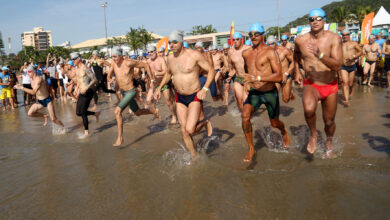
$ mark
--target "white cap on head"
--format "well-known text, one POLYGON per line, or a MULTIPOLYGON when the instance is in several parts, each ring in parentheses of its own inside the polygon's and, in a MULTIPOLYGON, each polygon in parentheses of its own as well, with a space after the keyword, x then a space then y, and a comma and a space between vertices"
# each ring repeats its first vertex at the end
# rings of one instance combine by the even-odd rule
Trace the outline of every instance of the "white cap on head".
POLYGON ((216 44, 213 44, 211 48, 213 50, 217 50, 218 48, 216 44))
POLYGON ((112 54, 111 52, 112 56, 122 56, 123 53, 122 48, 116 46, 116 48, 115 46, 112 50, 112 54))
POLYGON ((179 42, 183 42, 183 38, 184 38, 182 33, 177 30, 173 30, 169 35, 168 37, 169 41, 173 41, 175 40, 179 42))
POLYGON ((80 57, 80 54, 77 52, 72 52, 70 55, 70 57, 72 60, 80 57))
POLYGON ((268 43, 270 43, 268 44, 276 42, 276 37, 272 35, 270 35, 269 37, 268 35, 267 42, 268 43))
POLYGON ((27 71, 34 71, 35 70, 33 65, 29 65, 27 68, 27 71))
POLYGON ((195 45, 195 47, 199 47, 203 48, 204 44, 203 46, 203 42, 199 41, 197 41, 195 45))
POLYGON ((342 34, 349 34, 350 32, 346 29, 345 28, 342 32, 342 34))
POLYGON ((229 43, 225 43, 223 46, 224 49, 229 49, 230 48, 228 44, 229 43))
POLYGON ((92 55, 98 55, 99 54, 97 50, 94 50, 92 53, 92 55))
POLYGON ((376 36, 375 35, 371 35, 370 34, 369 39, 376 39, 376 36))
POLYGON ((164 52, 165 51, 165 47, 161 46, 161 48, 160 46, 158 51, 160 52, 164 52))
POLYGON ((156 51, 156 47, 152 45, 148 45, 147 48, 148 53, 149 52, 152 51, 156 51))

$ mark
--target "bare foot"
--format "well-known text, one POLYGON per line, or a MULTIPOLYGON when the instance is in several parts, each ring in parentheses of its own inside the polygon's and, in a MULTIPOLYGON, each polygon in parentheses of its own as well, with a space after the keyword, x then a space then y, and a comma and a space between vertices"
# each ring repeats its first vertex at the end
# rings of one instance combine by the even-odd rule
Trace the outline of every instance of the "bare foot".
POLYGON ((115 147, 116 147, 120 146, 123 142, 123 138, 119 138, 119 136, 116 141, 113 145, 115 147))
POLYGON ((309 142, 307 146, 307 151, 311 154, 312 154, 316 151, 317 137, 318 136, 311 136, 309 142))
POLYGON ((290 99, 291 101, 295 101, 296 96, 295 95, 293 91, 291 91, 290 99))
POLYGON ((89 135, 89 131, 87 130, 85 130, 84 133, 85 136, 88 136, 89 135))
POLYGON ((173 125, 177 124, 177 120, 176 116, 172 116, 172 118, 169 124, 172 125, 173 125))
POLYGON ((289 148, 290 144, 290 139, 288 134, 286 130, 283 135, 283 139, 284 145, 285 148, 289 148))
POLYGON ((325 143, 327 150, 326 149, 326 154, 327 158, 329 158, 330 159, 335 157, 335 154, 333 150, 334 150, 332 144, 332 140, 331 138, 327 138, 326 142, 325 143))
POLYGON ((375 87, 369 83, 367 85, 371 88, 375 87))
POLYGON ((95 112, 96 122, 99 122, 99 115, 100 117, 101 112, 95 112))
POLYGON ((155 117, 156 118, 161 121, 162 120, 159 114, 158 113, 159 111, 156 107, 154 112, 152 112, 155 117))
POLYGON ((350 105, 349 101, 344 101, 343 103, 345 107, 349 107, 350 105))
POLYGON ((56 123, 56 124, 61 126, 64 127, 63 123, 61 123, 63 122, 57 119, 56 119, 52 122, 56 123))
POLYGON ((244 157, 243 161, 246 162, 251 162, 255 153, 256 153, 256 150, 249 150, 245 157, 244 157))
POLYGON ((95 103, 94 106, 89 110, 92 111, 96 111, 97 107, 97 105, 95 103))
POLYGON ((210 137, 211 136, 213 132, 213 128, 211 123, 208 119, 207 121, 206 128, 208 136, 210 137))
POLYGON ((48 115, 44 115, 43 118, 44 116, 44 122, 43 126, 46 126, 48 122, 48 115))

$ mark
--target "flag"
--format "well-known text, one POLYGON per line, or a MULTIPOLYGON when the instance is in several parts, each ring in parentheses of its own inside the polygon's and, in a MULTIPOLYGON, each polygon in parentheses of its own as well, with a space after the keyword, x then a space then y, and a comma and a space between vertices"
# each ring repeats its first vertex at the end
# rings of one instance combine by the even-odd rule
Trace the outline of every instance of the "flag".
POLYGON ((165 49, 165 53, 169 52, 168 51, 168 41, 169 41, 168 37, 165 37, 161 39, 157 42, 156 46, 157 52, 162 45, 165 49))
POLYGON ((371 14, 366 15, 363 21, 361 29, 361 44, 367 44, 368 42, 369 37, 371 34, 373 21, 375 13, 373 12, 369 13, 371 14))
POLYGON ((230 42, 229 42, 231 47, 233 47, 233 41, 234 27, 234 22, 233 20, 231 25, 230 32, 230 42))

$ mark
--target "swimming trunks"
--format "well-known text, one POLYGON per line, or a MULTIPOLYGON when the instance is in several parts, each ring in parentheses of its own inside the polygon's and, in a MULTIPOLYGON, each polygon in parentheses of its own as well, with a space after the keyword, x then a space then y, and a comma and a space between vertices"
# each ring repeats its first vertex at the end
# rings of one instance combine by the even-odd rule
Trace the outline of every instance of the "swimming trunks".
POLYGON ((304 84, 305 85, 309 85, 313 87, 320 93, 321 97, 321 99, 324 99, 330 95, 331 95, 338 92, 338 80, 336 79, 332 82, 326 85, 318 85, 312 82, 308 79, 305 79, 304 84))
POLYGON ((127 106, 135 113, 139 108, 135 99, 134 99, 137 93, 136 92, 136 88, 131 89, 126 91, 121 91, 122 97, 123 97, 118 105, 121 109, 122 110, 124 110, 126 107, 127 106))
MULTIPOLYGON (((211 82, 210 87, 209 89, 212 97, 217 97, 217 89, 216 85, 215 80, 212 80, 212 84, 211 82)), ((202 75, 199 78, 202 88, 203 87, 207 80, 207 77, 206 77, 202 75)))
POLYGON ((198 99, 197 94, 199 92, 196 92, 191 95, 184 95, 178 94, 176 91, 176 103, 181 103, 188 107, 190 103, 195 102, 202 102, 202 100, 198 99))
POLYGON ((146 92, 146 85, 145 81, 141 79, 142 78, 136 79, 134 77, 133 81, 134 87, 136 87, 141 86, 142 92, 146 92))
MULTIPOLYGON (((170 89, 170 84, 169 83, 165 85, 161 88, 160 92, 161 91, 162 92, 168 89, 170 89)), ((157 89, 159 86, 158 84, 155 88, 157 89)))
POLYGON ((356 67, 357 69, 356 64, 356 63, 351 66, 348 66, 342 65, 341 69, 347 71, 349 73, 355 71, 356 71, 356 67))
POLYGON ((377 62, 375 61, 364 61, 367 63, 371 65, 377 62))
MULTIPOLYGON (((228 77, 229 79, 229 72, 226 72, 224 78, 223 83, 226 84, 227 82, 228 77)), ((231 79, 229 83, 233 82, 234 81, 236 76, 234 75, 235 76, 231 77, 231 79)))
POLYGON ((243 105, 248 104, 253 105, 254 111, 258 110, 261 105, 265 104, 270 119, 276 119, 279 117, 280 109, 279 98, 277 89, 275 88, 269 91, 263 92, 251 88, 249 92, 248 96, 243 105))
POLYGON ((234 81, 239 83, 243 86, 244 85, 243 80, 243 78, 237 76, 237 78, 236 76, 234 81))
POLYGON ((390 71, 390 58, 385 58, 385 62, 384 67, 385 72, 386 72, 390 71))
POLYGON ((37 102, 41 104, 43 107, 47 107, 47 106, 52 100, 51 96, 49 95, 48 97, 42 100, 37 100, 37 102))

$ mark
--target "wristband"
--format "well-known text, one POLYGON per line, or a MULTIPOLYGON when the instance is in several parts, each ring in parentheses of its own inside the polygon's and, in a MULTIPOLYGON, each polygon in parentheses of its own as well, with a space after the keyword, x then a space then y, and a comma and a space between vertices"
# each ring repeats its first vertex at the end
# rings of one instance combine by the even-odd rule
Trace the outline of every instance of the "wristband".
POLYGON ((287 76, 291 75, 287 72, 283 73, 287 76))
POLYGON ((210 90, 206 87, 201 88, 204 89, 206 91, 210 90))
POLYGON ((257 76, 257 81, 260 82, 261 80, 261 76, 257 76))
POLYGON ((152 79, 151 82, 152 82, 156 81, 152 79))
POLYGON ((320 55, 319 54, 319 59, 322 59, 324 57, 324 53, 322 51, 320 55))

